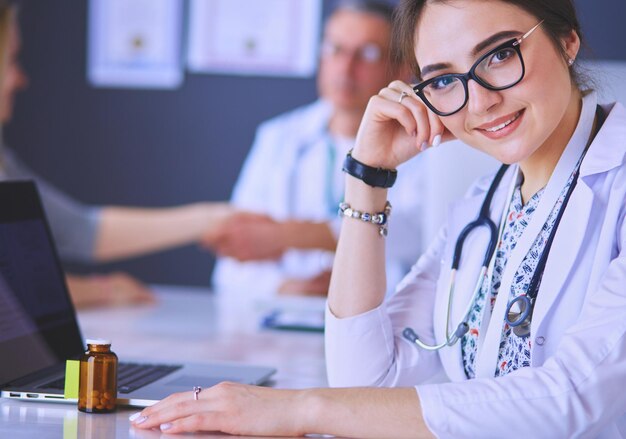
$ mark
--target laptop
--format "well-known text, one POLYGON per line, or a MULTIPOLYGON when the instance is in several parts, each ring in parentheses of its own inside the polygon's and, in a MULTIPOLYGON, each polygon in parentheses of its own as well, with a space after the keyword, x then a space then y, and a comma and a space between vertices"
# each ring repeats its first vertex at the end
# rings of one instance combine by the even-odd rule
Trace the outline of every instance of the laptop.
MULTIPOLYGON (((69 296, 64 276, 36 186, 32 181, 0 182, 0 397, 44 402, 76 402, 76 399, 64 399, 65 363, 67 359, 77 359, 85 350, 72 303, 69 296)), ((264 384, 276 370, 268 367, 226 363, 165 365, 131 364, 120 362, 118 369, 118 405, 148 406, 174 392, 187 391, 196 386, 208 387, 224 380, 253 384, 264 384)))

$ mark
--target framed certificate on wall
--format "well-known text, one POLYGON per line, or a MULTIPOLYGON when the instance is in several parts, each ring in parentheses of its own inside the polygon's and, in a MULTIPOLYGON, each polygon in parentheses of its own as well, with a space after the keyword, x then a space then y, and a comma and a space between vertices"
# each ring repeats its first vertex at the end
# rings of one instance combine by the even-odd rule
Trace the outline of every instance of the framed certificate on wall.
POLYGON ((319 44, 322 0, 191 0, 189 21, 187 62, 190 72, 238 75, 309 77, 314 75, 317 63, 317 49, 319 44))
POLYGON ((183 14, 183 0, 89 0, 88 36, 88 79, 92 85, 102 87, 163 88, 175 88, 181 84, 183 77, 182 58, 181 54, 183 14))

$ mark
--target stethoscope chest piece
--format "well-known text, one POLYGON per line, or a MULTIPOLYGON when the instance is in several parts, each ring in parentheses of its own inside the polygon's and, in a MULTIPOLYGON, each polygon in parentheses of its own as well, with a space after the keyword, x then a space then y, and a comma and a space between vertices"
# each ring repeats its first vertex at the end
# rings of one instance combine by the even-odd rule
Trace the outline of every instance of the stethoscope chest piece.
POLYGON ((505 319, 506 323, 512 328, 515 335, 519 337, 527 337, 530 333, 531 320, 533 307, 533 300, 526 295, 521 295, 510 301, 507 307, 505 319))
MULTIPOLYGON (((403 335, 405 339, 427 350, 437 350, 447 346, 452 346, 462 338, 469 330, 468 320, 482 286, 483 280, 494 254, 495 249, 499 239, 497 227, 490 218, 490 208, 493 196, 508 166, 503 164, 497 173, 488 190, 480 210, 478 218, 463 229, 460 234, 455 245, 451 269, 451 278, 448 296, 445 333, 445 340, 439 344, 431 345, 422 342, 414 331, 410 327, 405 328, 403 335), (483 262, 482 269, 475 288, 462 319, 454 333, 449 333, 451 305, 454 294, 454 280, 456 271, 459 267, 463 245, 467 236, 475 229, 484 226, 489 227, 491 238, 483 262)), ((505 321, 512 329, 514 334, 519 337, 529 337, 533 310, 551 246, 560 222, 580 175, 580 166, 591 143, 601 128, 606 117, 601 107, 597 105, 596 112, 597 121, 594 133, 579 159, 574 169, 569 187, 564 195, 563 200, 544 247, 525 294, 519 296, 509 302, 506 309, 505 321)), ((501 220, 500 227, 505 224, 501 220)))

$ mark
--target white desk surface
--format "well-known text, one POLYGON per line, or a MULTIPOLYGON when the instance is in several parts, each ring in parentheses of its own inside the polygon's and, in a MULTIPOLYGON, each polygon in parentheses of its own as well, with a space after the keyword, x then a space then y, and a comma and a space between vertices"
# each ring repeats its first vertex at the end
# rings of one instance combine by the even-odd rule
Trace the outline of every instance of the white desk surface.
MULTIPOLYGON (((259 312, 253 304, 242 298, 215 298, 207 289, 158 286, 159 301, 156 305, 111 309, 83 311, 79 313, 79 324, 84 338, 104 337, 112 339, 112 348, 122 360, 162 361, 167 363, 184 362, 201 363, 215 361, 231 361, 271 366, 279 370, 273 377, 273 387, 289 388, 326 386, 323 338, 322 333, 264 330, 259 329, 259 312)), ((155 431, 140 431, 131 428, 127 417, 139 409, 119 408, 114 414, 81 414, 73 404, 39 403, 0 399, 0 438, 76 439, 89 438, 147 438, 176 437, 155 431)), ((219 437, 223 435, 207 434, 192 437, 219 437)))

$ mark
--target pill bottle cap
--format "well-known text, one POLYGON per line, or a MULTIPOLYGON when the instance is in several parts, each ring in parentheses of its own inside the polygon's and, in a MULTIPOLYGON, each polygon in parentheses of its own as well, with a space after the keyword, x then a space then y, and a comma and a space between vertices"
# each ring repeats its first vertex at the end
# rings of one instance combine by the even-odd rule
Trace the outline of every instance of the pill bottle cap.
POLYGON ((108 339, 86 339, 86 343, 89 345, 111 345, 111 341, 108 339))

